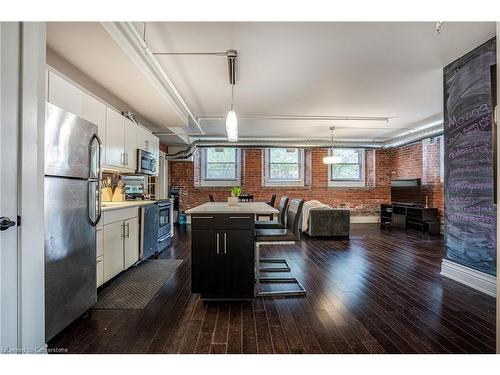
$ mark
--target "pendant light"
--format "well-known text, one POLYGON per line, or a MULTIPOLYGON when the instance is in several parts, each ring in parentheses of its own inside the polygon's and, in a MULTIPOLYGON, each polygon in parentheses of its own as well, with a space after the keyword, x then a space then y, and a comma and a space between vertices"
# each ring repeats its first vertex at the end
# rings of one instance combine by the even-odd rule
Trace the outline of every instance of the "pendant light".
POLYGON ((331 143, 332 143, 331 147, 331 151, 330 155, 323 157, 323 163, 326 164, 337 164, 341 163, 342 159, 338 156, 334 156, 334 151, 333 134, 335 127, 330 127, 331 133, 331 143))
POLYGON ((228 55, 228 61, 229 81, 231 85, 231 103, 230 110, 227 115, 226 120, 226 130, 228 142, 238 142, 238 122, 236 114, 234 110, 234 86, 236 82, 236 75, 235 70, 237 53, 233 50, 227 51, 228 55))
POLYGON ((231 93, 231 106, 226 118, 226 130, 228 142, 237 142, 238 140, 238 130, 237 117, 233 107, 233 99, 234 93, 233 95, 234 84, 230 87, 232 88, 231 93))

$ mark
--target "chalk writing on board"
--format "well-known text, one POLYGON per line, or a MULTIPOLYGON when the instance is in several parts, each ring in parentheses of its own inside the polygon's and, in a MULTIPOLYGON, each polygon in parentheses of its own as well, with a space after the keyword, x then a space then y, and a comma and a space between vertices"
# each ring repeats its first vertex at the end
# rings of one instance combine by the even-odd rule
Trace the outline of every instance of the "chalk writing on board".
POLYGON ((445 257, 452 261, 492 275, 496 275, 496 206, 493 200, 494 188, 493 177, 492 122, 492 110, 493 106, 491 93, 490 66, 496 64, 496 40, 495 37, 444 68, 444 140, 445 150, 444 154, 445 170, 445 257))

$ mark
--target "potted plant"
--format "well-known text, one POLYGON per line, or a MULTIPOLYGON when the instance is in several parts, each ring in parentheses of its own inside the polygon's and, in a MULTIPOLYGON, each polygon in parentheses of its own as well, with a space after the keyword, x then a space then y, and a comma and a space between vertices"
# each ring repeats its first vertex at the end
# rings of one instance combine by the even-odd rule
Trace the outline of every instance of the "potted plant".
POLYGON ((239 198, 238 198, 241 194, 242 190, 241 187, 237 186, 235 186, 230 189, 231 197, 228 197, 228 206, 237 206, 239 198))

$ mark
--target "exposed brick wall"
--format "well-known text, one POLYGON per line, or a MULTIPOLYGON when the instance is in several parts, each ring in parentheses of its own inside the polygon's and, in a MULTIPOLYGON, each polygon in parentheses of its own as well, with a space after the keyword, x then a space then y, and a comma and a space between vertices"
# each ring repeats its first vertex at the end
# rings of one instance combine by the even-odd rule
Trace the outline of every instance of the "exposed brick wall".
MULTIPOLYGON (((443 208, 443 195, 442 184, 439 180, 439 144, 424 144, 420 142, 415 144, 391 150, 366 150, 365 154, 366 172, 366 187, 360 188, 336 188, 328 187, 328 166, 322 163, 322 159, 327 153, 328 149, 316 149, 306 150, 305 165, 305 176, 306 186, 300 187, 262 187, 263 149, 242 149, 242 169, 241 184, 245 193, 253 194, 256 201, 268 201, 273 193, 277 194, 277 201, 284 195, 293 198, 315 199, 335 207, 347 207, 351 209, 353 216, 373 216, 378 215, 380 204, 390 202, 391 189, 390 184, 391 178, 421 178, 425 181, 424 188, 425 194, 429 196, 429 206, 440 208, 441 213, 443 208)), ((225 201, 229 195, 228 187, 199 187, 200 161, 198 153, 194 157, 194 161, 169 161, 169 186, 181 186, 181 195, 180 202, 181 210, 186 210, 208 201, 208 194, 213 194, 217 201, 225 201)))
POLYGON ((422 184, 422 204, 425 204, 425 196, 428 196, 428 206, 438 208, 441 220, 443 220, 444 210, 444 192, 440 174, 440 143, 441 139, 439 138, 432 143, 428 140, 398 148, 393 149, 393 163, 392 178, 421 178, 422 184))
MULTIPOLYGON (((351 208, 353 216, 373 216, 378 215, 380 203, 387 203, 390 199, 390 150, 369 150, 365 153, 367 186, 363 188, 336 188, 328 187, 328 166, 323 163, 322 158, 327 155, 327 149, 317 149, 307 150, 305 160, 306 187, 268 187, 262 186, 262 178, 263 158, 261 149, 244 149, 242 153, 242 186, 245 193, 253 194, 256 201, 268 201, 273 193, 277 194, 277 202, 283 194, 291 198, 303 198, 307 200, 316 199, 336 207, 347 207, 351 208)), ((225 201, 229 195, 227 187, 205 187, 195 186, 195 181, 199 183, 199 155, 195 154, 194 162, 180 161, 169 161, 169 186, 181 186, 180 206, 183 211, 208 201, 208 194, 213 194, 217 201, 225 201)))

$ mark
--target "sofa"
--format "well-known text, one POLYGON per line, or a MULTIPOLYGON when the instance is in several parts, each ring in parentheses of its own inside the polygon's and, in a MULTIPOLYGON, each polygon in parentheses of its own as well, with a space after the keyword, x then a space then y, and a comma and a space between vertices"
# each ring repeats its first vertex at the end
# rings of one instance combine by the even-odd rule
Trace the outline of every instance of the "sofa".
POLYGON ((309 212, 309 221, 306 232, 310 237, 345 237, 349 238, 350 234, 350 209, 322 208, 311 208, 309 212))

